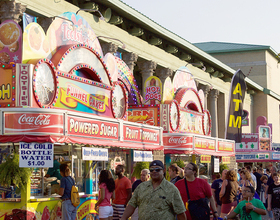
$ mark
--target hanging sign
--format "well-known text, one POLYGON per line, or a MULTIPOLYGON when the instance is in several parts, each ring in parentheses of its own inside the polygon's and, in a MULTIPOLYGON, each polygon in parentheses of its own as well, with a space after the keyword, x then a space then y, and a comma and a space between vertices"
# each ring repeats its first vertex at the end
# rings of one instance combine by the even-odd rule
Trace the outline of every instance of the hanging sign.
POLYGON ((214 158, 214 172, 217 173, 220 171, 219 166, 219 158, 214 158))
POLYGON ((230 157, 227 157, 223 156, 222 159, 222 163, 225 164, 230 164, 230 157))
POLYGON ((133 162, 149 162, 153 161, 153 156, 152 151, 140 151, 134 150, 133 153, 133 162))
POLYGON ((259 134, 258 132, 259 136, 259 150, 262 151, 270 151, 271 149, 271 130, 270 130, 271 128, 267 126, 259 126, 259 134))
POLYGON ((278 152, 274 152, 276 153, 272 153, 272 159, 275 160, 280 160, 280 153, 278 152))
POLYGON ((82 160, 87 161, 108 161, 108 149, 100 148, 82 147, 82 160))
POLYGON ((156 104, 160 104, 162 100, 162 85, 161 81, 158 77, 152 76, 151 76, 145 81, 144 88, 144 103, 147 104, 155 105, 156 104))
POLYGON ((211 163, 211 155, 201 155, 200 158, 200 162, 203 163, 211 163))
POLYGON ((245 152, 258 151, 258 134, 251 134, 247 133, 249 134, 242 134, 242 138, 240 143, 236 143, 235 146, 236 152, 245 152))
POLYGON ((53 163, 54 145, 53 143, 30 143, 20 142, 19 145, 19 167, 27 167, 29 168, 34 167, 38 168, 53 167, 53 163))
POLYGON ((235 141, 239 143, 241 142, 242 126, 243 101, 245 96, 246 86, 245 80, 245 76, 241 70, 237 70, 232 78, 230 90, 229 105, 225 134, 225 139, 235 140, 235 141))

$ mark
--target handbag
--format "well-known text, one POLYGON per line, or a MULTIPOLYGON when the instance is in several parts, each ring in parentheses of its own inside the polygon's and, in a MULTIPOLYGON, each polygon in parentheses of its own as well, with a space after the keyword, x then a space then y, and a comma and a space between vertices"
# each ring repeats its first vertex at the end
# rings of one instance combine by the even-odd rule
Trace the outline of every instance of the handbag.
POLYGON ((191 200, 190 197, 188 188, 186 178, 184 178, 185 182, 186 189, 188 198, 188 204, 187 209, 188 209, 193 220, 210 220, 210 208, 208 204, 208 199, 206 198, 202 198, 198 200, 191 200))

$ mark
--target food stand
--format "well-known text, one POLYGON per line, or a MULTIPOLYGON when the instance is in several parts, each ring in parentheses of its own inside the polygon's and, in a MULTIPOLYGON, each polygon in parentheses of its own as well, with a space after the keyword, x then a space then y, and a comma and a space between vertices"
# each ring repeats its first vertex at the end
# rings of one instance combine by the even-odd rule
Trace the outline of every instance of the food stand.
POLYGON ((204 94, 202 90, 198 91, 194 79, 192 75, 187 67, 181 67, 176 72, 172 80, 168 77, 162 86, 160 79, 155 76, 151 76, 146 80, 145 85, 143 99, 143 105, 137 106, 133 105, 129 106, 128 119, 129 121, 163 127, 163 141, 166 167, 168 167, 171 161, 171 157, 181 156, 185 156, 192 161, 196 162, 195 155, 201 155, 202 162, 207 157, 207 163, 211 162, 206 155, 221 157, 226 157, 223 159, 228 161, 229 157, 235 156, 235 141, 211 137, 211 117, 209 111, 204 108, 204 94))
POLYGON ((54 159, 58 159, 62 163, 69 163, 72 174, 78 186, 81 202, 77 212, 77 220, 90 219, 97 214, 94 209, 94 205, 97 199, 99 170, 108 168, 113 169, 119 163, 129 160, 133 148, 140 151, 162 151, 162 128, 127 121, 127 115, 128 103, 135 103, 141 100, 139 93, 131 84, 135 80, 124 62, 110 54, 103 55, 98 39, 88 24, 80 15, 70 12, 63 14, 54 20, 46 34, 38 23, 31 23, 27 26, 22 34, 21 27, 12 21, 2 22, 0 28, 12 28, 17 37, 11 42, 3 42, 2 54, 6 59, 2 59, 0 70, 1 76, 0 125, 0 145, 1 162, 5 157, 19 153, 19 166, 32 168, 32 174, 26 188, 12 198, 0 198, 0 219, 17 219, 22 216, 28 219, 61 219, 61 201, 59 195, 48 192, 49 184, 55 178, 44 178, 47 170, 52 166, 54 159), (10 47, 15 44, 16 50, 10 47))

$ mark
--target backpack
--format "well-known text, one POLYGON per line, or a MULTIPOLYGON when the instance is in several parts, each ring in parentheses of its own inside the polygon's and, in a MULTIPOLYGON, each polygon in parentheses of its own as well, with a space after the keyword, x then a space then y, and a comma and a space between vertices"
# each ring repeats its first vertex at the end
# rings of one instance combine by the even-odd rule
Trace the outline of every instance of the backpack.
MULTIPOLYGON (((71 189, 71 202, 74 207, 75 207, 79 206, 80 202, 80 199, 77 187, 75 186, 75 182, 74 182, 71 189)), ((67 177, 65 178, 70 182, 67 177)), ((72 178, 71 179, 74 181, 72 178)))

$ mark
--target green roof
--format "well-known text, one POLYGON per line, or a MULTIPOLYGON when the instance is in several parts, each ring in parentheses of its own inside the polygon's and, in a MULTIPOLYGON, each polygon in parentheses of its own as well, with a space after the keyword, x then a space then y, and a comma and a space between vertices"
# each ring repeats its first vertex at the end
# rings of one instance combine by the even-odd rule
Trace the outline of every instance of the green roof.
POLYGON ((273 53, 276 54, 276 52, 269 46, 262 45, 242 44, 236 43, 218 42, 203 42, 199 43, 194 43, 195 46, 206 52, 210 54, 220 53, 237 52, 248 51, 265 50, 269 50, 273 53))

